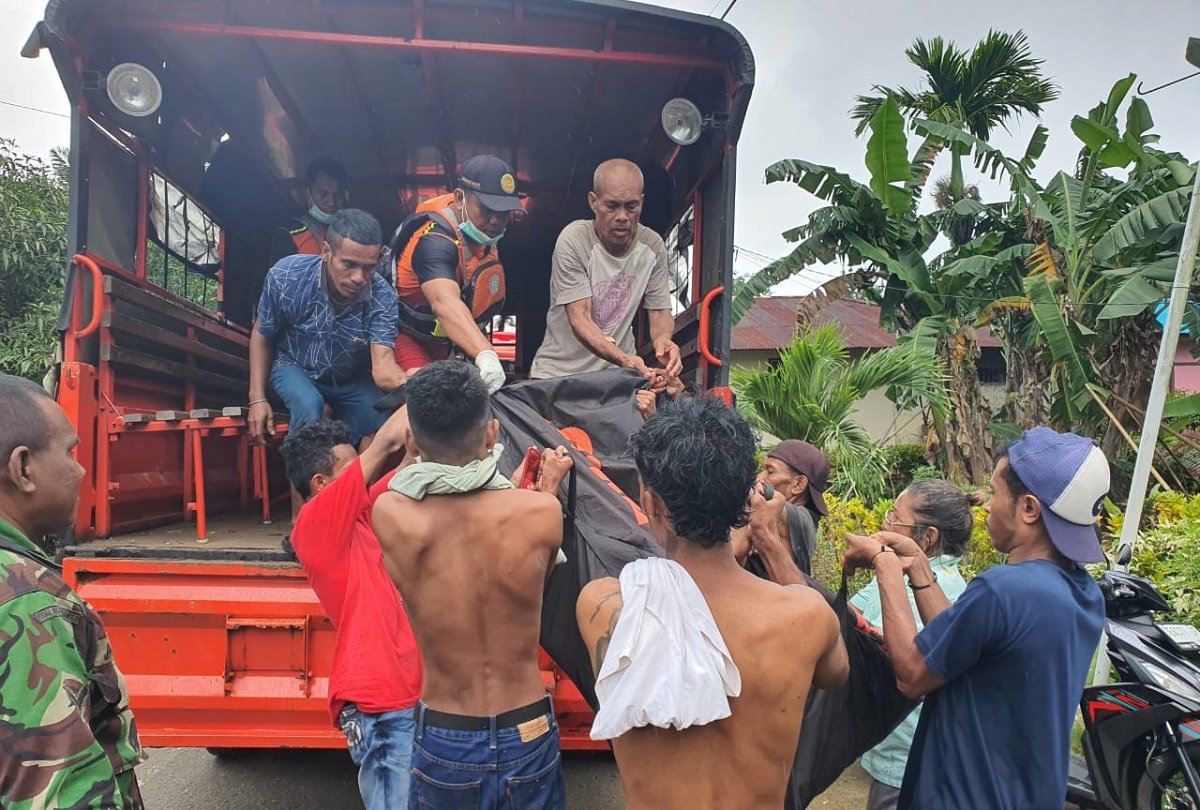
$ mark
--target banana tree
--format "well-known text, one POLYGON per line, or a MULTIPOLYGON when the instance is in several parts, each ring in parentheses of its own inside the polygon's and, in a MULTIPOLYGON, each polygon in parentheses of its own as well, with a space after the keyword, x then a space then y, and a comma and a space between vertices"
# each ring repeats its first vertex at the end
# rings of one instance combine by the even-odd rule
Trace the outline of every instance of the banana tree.
POLYGON ((916 131, 936 135, 974 153, 978 165, 990 162, 1011 177, 1014 208, 1023 208, 1028 251, 1019 292, 981 314, 984 321, 1001 311, 1006 324, 1000 327, 1009 346, 1010 379, 1042 378, 1044 385, 1010 389, 1016 418, 1044 411, 1051 424, 1081 429, 1099 436, 1107 453, 1121 450, 1120 428, 1113 423, 1105 399, 1137 403, 1145 400, 1153 368, 1158 329, 1153 308, 1164 299, 1178 252, 1194 169, 1181 155, 1156 150, 1152 116, 1144 100, 1136 97, 1127 105, 1123 132, 1117 117, 1136 78, 1132 75, 1117 82, 1104 102, 1071 123, 1082 145, 1076 172, 1061 172, 1044 186, 1038 184, 1023 165, 996 161, 994 148, 962 130, 934 122, 917 122, 916 131), (1033 362, 1035 370, 1013 368, 1012 362, 1033 362))
MULTIPOLYGON (((866 185, 830 167, 797 160, 781 161, 768 169, 769 182, 788 180, 830 203, 784 236, 799 243, 791 253, 749 280, 734 303, 735 315, 751 304, 754 297, 810 263, 838 258, 858 269, 855 278, 881 295, 883 324, 904 335, 931 356, 939 358, 949 372, 951 406, 944 414, 934 415, 930 444, 946 473, 956 479, 983 482, 991 469, 990 411, 978 377, 974 320, 994 290, 1007 290, 994 279, 1020 279, 1016 271, 1027 250, 1019 246, 1019 236, 990 234, 1007 214, 1006 206, 989 206, 968 198, 945 210, 919 215, 917 208, 933 160, 948 141, 934 132, 908 157, 906 125, 896 100, 881 104, 872 116, 865 160, 871 179, 866 185), (930 259, 926 259, 949 218, 968 222, 979 236, 930 259)), ((1045 144, 1045 132, 1039 128, 1020 162, 997 154, 989 160, 1032 167, 1045 144)), ((801 327, 816 311, 811 299, 802 304, 798 315, 801 327)))
POLYGON ((903 408, 922 403, 940 415, 944 415, 948 405, 946 380, 933 355, 910 345, 875 352, 853 360, 837 327, 826 325, 800 334, 780 355, 778 364, 772 367, 734 367, 732 380, 739 407, 754 426, 782 439, 802 439, 822 449, 831 462, 836 490, 841 494, 854 494, 871 501, 883 495, 886 476, 882 450, 855 416, 858 403, 873 391, 882 390, 903 408))

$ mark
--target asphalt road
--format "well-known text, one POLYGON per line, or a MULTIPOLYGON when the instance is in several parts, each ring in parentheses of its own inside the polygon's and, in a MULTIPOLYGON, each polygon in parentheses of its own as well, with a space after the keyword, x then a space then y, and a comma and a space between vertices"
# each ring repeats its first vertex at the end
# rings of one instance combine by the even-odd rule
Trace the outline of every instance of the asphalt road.
MULTIPOLYGON (((147 810, 302 810, 309 808, 324 810, 363 810, 356 783, 356 770, 345 751, 286 750, 254 752, 232 759, 216 758, 202 749, 151 749, 150 759, 137 770, 147 810)), ((564 757, 569 807, 573 810, 617 810, 623 806, 617 770, 609 754, 570 753, 564 757)))
MULTIPOLYGON (((303 810, 314 807, 323 810, 362 810, 356 786, 356 771, 347 754, 340 751, 292 751, 254 752, 235 759, 218 759, 202 749, 155 749, 146 763, 137 770, 147 809, 156 810, 303 810)), ((610 755, 604 754, 569 753, 563 756, 570 810, 620 810, 623 805, 618 775, 610 755)), ((858 810, 865 805, 867 782, 865 775, 856 765, 830 791, 815 801, 812 807, 824 810, 858 810)))

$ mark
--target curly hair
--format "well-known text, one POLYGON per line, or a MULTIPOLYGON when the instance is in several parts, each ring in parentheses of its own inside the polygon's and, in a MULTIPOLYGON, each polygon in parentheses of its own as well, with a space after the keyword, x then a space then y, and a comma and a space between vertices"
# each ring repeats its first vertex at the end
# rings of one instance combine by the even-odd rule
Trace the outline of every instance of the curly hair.
POLYGON ((756 478, 755 434, 739 414, 714 397, 683 395, 668 403, 634 433, 630 440, 633 456, 644 485, 656 492, 665 503, 676 534, 706 549, 729 541, 730 530, 748 524, 748 496, 756 478))
POLYGON ((288 479, 305 501, 312 497, 311 480, 317 474, 332 475, 335 462, 333 448, 339 445, 352 445, 349 427, 341 421, 321 421, 305 424, 289 432, 280 449, 285 465, 288 479))

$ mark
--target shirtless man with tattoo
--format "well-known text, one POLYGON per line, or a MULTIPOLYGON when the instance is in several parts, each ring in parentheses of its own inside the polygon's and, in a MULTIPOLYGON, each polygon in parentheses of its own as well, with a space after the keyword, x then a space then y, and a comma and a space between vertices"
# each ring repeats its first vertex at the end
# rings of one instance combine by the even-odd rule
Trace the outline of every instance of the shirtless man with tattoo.
MULTIPOLYGON (((836 617, 819 594, 804 586, 782 586, 759 578, 739 567, 729 544, 730 530, 746 523, 748 498, 756 482, 755 443, 751 429, 737 414, 715 399, 683 397, 664 406, 635 433, 631 444, 641 480, 640 502, 657 540, 695 583, 740 675, 740 694, 728 689, 728 716, 681 730, 651 725, 632 729, 612 740, 629 810, 644 808, 782 808, 800 731, 804 707, 810 687, 830 688, 843 684, 848 674, 848 661, 836 617)), ((577 620, 599 677, 608 647, 622 620, 624 578, 594 580, 583 589, 577 605, 577 620)), ((754 493, 752 532, 776 532, 782 496, 767 509, 760 494, 754 493)), ((662 697, 685 703, 694 696, 671 691, 669 683, 662 697)))

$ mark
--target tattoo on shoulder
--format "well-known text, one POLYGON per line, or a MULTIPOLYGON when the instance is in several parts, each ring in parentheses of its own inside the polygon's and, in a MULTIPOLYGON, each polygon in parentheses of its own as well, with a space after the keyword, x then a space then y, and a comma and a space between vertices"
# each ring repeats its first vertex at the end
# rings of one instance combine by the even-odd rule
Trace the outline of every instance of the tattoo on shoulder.
POLYGON ((615 597, 620 596, 620 590, 618 589, 607 594, 598 602, 593 613, 589 619, 589 623, 594 622, 604 605, 610 600, 615 597))
POLYGON ((595 645, 594 660, 594 674, 597 678, 609 646, 621 613, 621 607, 617 606, 611 613, 606 631, 598 638, 595 645))

